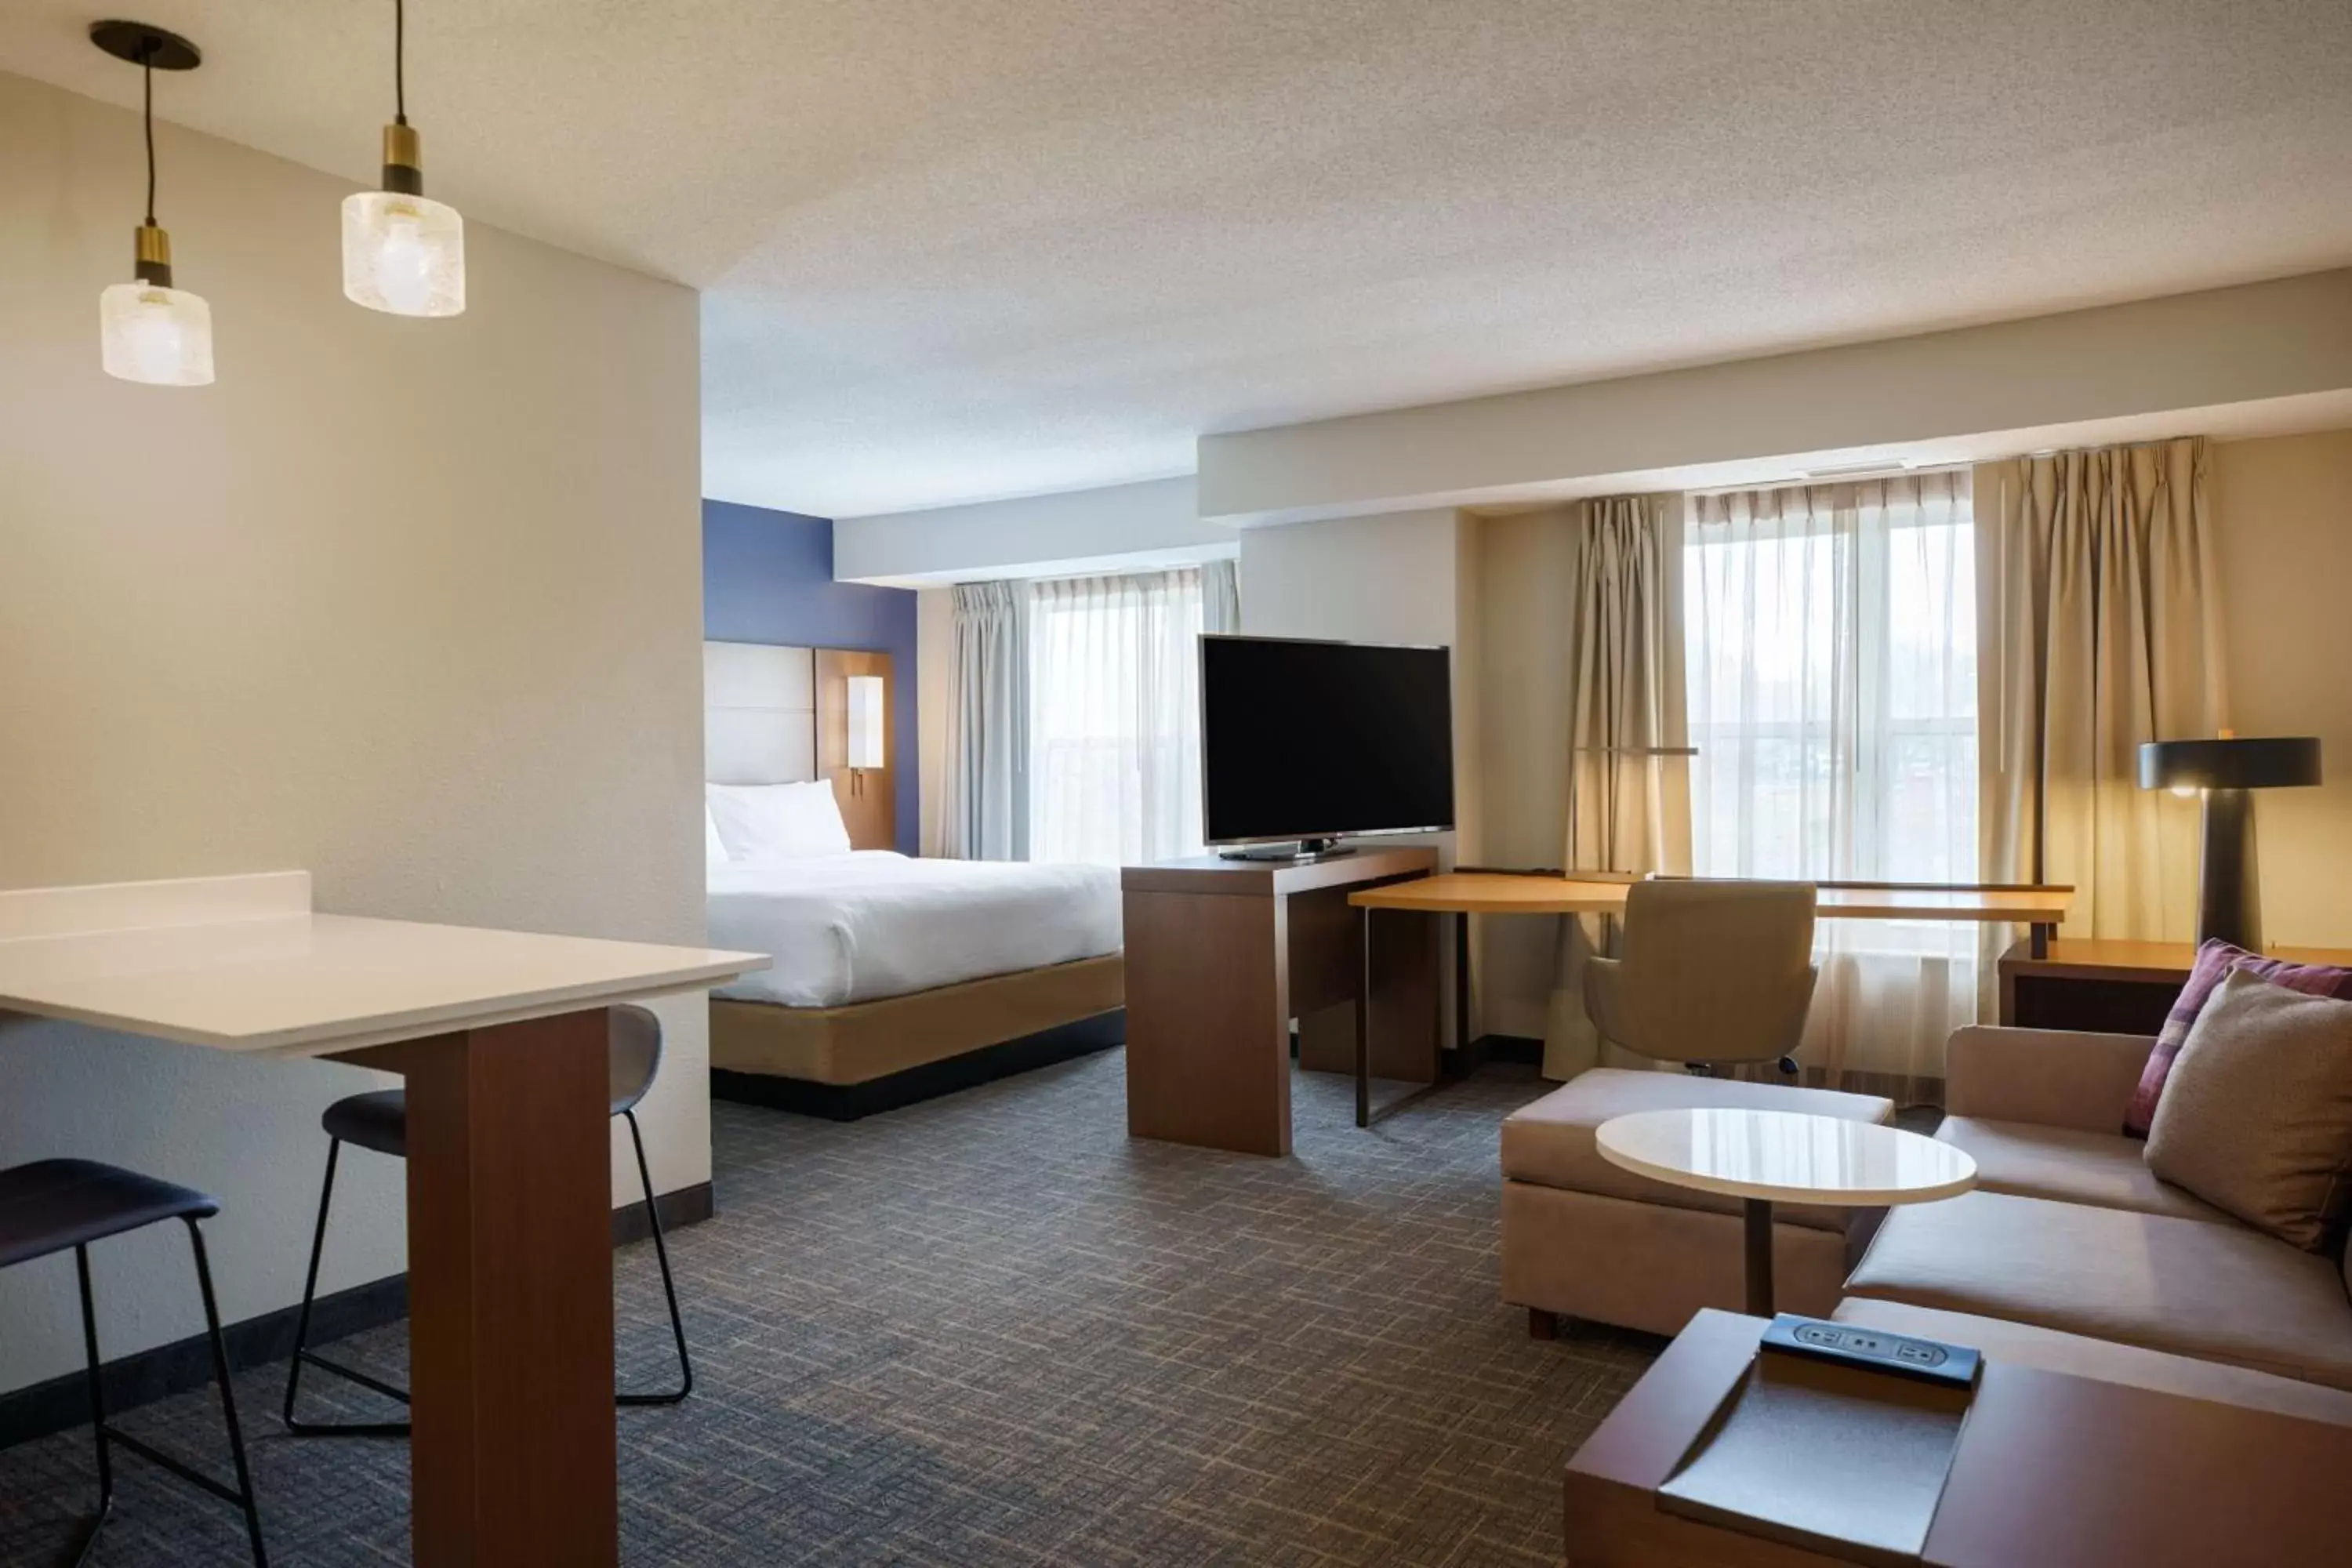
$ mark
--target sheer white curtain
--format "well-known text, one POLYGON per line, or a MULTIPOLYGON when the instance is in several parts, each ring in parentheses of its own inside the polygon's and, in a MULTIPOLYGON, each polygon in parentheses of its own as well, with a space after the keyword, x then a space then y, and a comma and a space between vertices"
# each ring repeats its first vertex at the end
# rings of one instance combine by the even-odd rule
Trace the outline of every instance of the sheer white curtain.
POLYGON ((947 730, 948 769, 943 814, 943 853, 953 858, 1021 860, 1028 856, 1026 587, 1013 582, 992 581, 957 585, 952 591, 954 633, 947 730))
MULTIPOLYGON (((1968 473, 1696 497, 1685 555, 1685 625, 1693 819, 1693 868, 1697 875, 1897 881, 1974 881, 1978 877, 1975 535, 1968 473)), ((1944 1042, 1953 1028, 1977 1018, 1978 932, 1961 924, 1822 921, 1816 929, 1822 974, 1801 1058, 1811 1075, 1918 1100, 1939 1097, 1944 1042)))
POLYGON ((1240 632, 1240 610, 1237 566, 1234 561, 1227 559, 1208 562, 1200 568, 1203 611, 1202 630, 1206 633, 1232 635, 1240 632))
POLYGON ((1029 607, 1029 853, 1032 859, 1131 864, 1201 852, 1198 647, 1204 614, 1202 572, 1185 569, 1165 573, 1040 582, 1032 585, 1029 607))

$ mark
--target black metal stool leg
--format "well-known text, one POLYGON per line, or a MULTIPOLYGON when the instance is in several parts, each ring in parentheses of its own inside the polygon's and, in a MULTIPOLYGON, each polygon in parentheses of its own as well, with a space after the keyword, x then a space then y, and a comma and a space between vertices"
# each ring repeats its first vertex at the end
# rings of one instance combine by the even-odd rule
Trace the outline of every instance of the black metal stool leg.
POLYGON ((110 1511, 113 1482, 100 1371, 91 1279, 86 1246, 76 1246, 75 1254, 87 1363, 87 1374, 100 1483, 100 1506, 85 1525, 77 1543, 70 1549, 70 1562, 78 1568, 88 1563, 110 1511))
POLYGON ((682 1375, 682 1384, 675 1392, 616 1394, 616 1403, 625 1406, 674 1405, 684 1400, 692 1391, 693 1382, 688 1346, 658 1208, 651 1184, 648 1164, 638 1122, 632 1110, 622 1112, 630 1132, 660 1271, 682 1375))
POLYGON ((410 1426, 404 1422, 372 1423, 315 1423, 299 1420, 295 1414, 300 1370, 307 1363, 403 1404, 409 1403, 406 1391, 320 1356, 308 1349, 308 1338, 341 1140, 331 1139, 313 1241, 298 1319, 296 1337, 289 1363, 281 1418, 289 1430, 306 1436, 406 1436, 410 1426))
POLYGON ((235 1405, 230 1373, 205 1241, 197 1222, 191 1216, 186 1221, 206 1320, 208 1336, 223 1415, 230 1444, 236 1483, 236 1500, 242 1507, 255 1568, 267 1568, 267 1557, 247 1453, 235 1405))

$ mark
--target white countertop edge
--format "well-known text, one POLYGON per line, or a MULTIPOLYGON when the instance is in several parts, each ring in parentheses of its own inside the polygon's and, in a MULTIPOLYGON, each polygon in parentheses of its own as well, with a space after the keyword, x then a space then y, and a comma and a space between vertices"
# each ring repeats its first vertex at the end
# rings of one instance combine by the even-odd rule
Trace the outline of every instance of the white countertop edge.
POLYGON ((309 870, 287 870, 24 889, 0 889, 0 942, 216 924, 309 914, 312 909, 312 879, 309 870))
POLYGON ((714 984, 766 965, 763 955, 741 955, 748 963, 691 966, 674 974, 643 977, 618 984, 603 984, 559 988, 526 998, 506 998, 485 1005, 455 1005, 381 1016, 359 1030, 336 1023, 259 1035, 226 1035, 70 1005, 33 1005, 11 998, 1 1010, 89 1026, 120 1034, 220 1049, 240 1057, 288 1059, 334 1056, 376 1046, 554 1016, 611 1005, 706 993, 714 984))

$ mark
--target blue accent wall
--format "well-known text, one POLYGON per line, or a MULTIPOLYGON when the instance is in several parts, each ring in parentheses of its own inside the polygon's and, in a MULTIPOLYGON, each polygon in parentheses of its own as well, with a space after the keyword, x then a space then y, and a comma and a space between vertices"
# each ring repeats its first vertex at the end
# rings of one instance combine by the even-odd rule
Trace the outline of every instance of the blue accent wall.
POLYGON ((889 757, 894 773, 897 843, 902 853, 916 854, 919 838, 917 693, 918 597, 914 592, 834 581, 832 523, 827 520, 707 500, 703 504, 704 631, 708 639, 887 652, 893 657, 889 757))

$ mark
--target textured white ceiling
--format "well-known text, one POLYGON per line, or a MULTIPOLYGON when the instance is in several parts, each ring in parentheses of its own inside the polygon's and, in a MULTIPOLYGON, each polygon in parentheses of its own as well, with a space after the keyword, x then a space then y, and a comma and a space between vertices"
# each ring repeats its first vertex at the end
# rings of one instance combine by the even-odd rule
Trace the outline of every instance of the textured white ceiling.
MULTIPOLYGON (((430 188, 479 218, 704 288, 706 493, 826 515, 849 515, 1190 472, 1198 434, 2064 309, 2352 263, 2352 6, 2342 0, 1611 0, 1603 5, 1508 0, 410 0, 412 114, 425 132, 430 188)), ((388 101, 390 0, 123 0, 135 14, 196 37, 208 62, 163 92, 165 117, 358 179, 370 179, 388 101)), ((82 42, 91 0, 5 0, 0 68, 132 103, 138 78, 82 42)))

